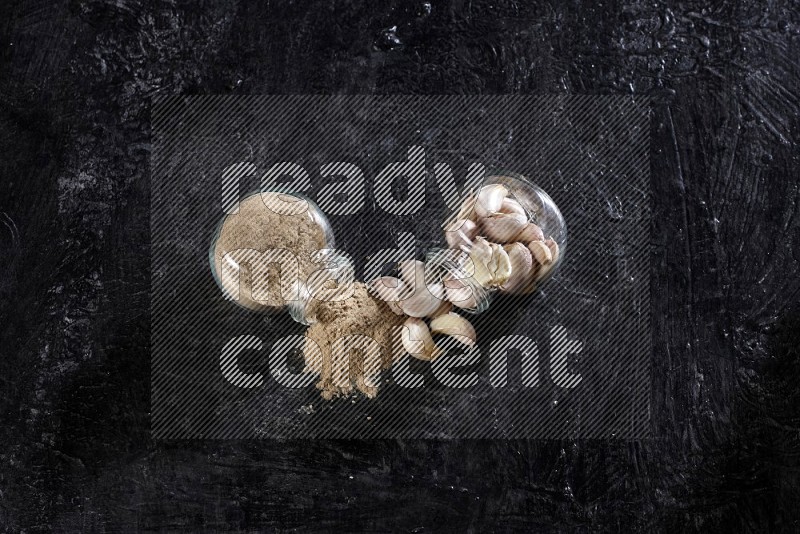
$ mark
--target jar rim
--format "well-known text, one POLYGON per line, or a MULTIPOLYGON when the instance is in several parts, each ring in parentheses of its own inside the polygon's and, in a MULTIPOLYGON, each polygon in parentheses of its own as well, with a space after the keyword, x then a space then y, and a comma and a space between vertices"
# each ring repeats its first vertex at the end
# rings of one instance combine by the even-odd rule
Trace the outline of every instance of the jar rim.
POLYGON ((428 252, 426 256, 426 273, 429 266, 433 271, 429 279, 439 283, 445 284, 444 277, 448 275, 458 275, 455 279, 462 281, 475 300, 475 305, 471 307, 458 307, 469 314, 480 314, 489 308, 492 290, 486 288, 477 282, 472 274, 467 273, 454 255, 463 255, 464 260, 469 256, 462 250, 437 248, 428 252))

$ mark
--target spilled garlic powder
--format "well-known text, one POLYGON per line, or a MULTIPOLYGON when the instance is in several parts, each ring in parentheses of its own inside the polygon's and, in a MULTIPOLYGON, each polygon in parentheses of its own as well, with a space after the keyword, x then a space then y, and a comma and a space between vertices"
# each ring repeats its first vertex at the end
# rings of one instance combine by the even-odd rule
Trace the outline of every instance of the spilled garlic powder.
POLYGON ((353 296, 343 301, 323 301, 311 300, 305 314, 316 322, 307 329, 304 353, 307 372, 319 373, 320 378, 317 387, 325 399, 348 395, 356 389, 371 398, 377 394, 378 387, 375 379, 380 371, 389 367, 393 361, 392 338, 396 328, 402 324, 405 317, 395 314, 385 302, 373 298, 368 292, 366 285, 355 281, 353 296), (344 343, 349 340, 353 344, 348 347, 344 343), (369 340, 374 340, 375 344, 369 344, 369 340), (371 345, 376 350, 368 350, 371 345), (316 343, 318 350, 311 343, 316 343))

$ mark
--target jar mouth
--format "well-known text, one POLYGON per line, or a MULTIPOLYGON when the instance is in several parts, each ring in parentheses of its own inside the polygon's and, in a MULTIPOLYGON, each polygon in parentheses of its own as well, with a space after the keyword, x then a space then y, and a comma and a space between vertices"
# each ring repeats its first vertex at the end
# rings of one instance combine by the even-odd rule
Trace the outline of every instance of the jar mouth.
POLYGON ((296 299, 285 302, 287 310, 294 320, 307 326, 317 322, 316 318, 309 314, 309 306, 314 299, 331 300, 339 300, 347 292, 347 288, 355 282, 354 271, 352 261, 349 256, 342 252, 332 248, 324 248, 311 255, 312 262, 322 267, 318 270, 311 272, 305 282, 296 279, 292 284, 292 294, 296 299), (331 282, 335 282, 335 288, 325 287, 331 282))
POLYGON ((309 317, 306 312, 309 303, 311 299, 311 295, 305 283, 297 280, 292 283, 293 296, 297 299, 286 301, 285 307, 293 320, 306 326, 309 326, 317 321, 309 317))
POLYGON ((480 284, 471 276, 467 275, 469 277, 461 279, 468 287, 475 299, 475 303, 474 307, 462 308, 465 312, 472 314, 478 314, 482 313, 488 309, 490 304, 491 299, 490 295, 491 291, 485 288, 480 284))
POLYGON ((449 249, 436 249, 428 253, 426 260, 426 283, 435 282, 440 283, 447 289, 453 290, 454 282, 463 287, 454 288, 465 298, 452 302, 460 309, 467 313, 474 314, 479 314, 487 310, 490 304, 492 290, 484 287, 474 278, 473 274, 467 271, 465 264, 468 254, 464 251, 449 249), (468 300, 475 301, 470 305, 465 306, 459 304, 468 300))

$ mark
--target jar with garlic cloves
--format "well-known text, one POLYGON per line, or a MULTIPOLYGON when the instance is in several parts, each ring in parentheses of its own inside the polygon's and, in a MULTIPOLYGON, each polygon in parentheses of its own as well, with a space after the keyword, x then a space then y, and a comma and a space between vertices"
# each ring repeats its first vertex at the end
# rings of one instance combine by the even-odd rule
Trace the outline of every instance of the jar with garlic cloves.
POLYGON ((319 251, 332 249, 335 245, 334 235, 327 218, 314 202, 300 194, 266 191, 250 193, 239 202, 238 209, 223 216, 217 226, 209 251, 209 262, 214 279, 226 298, 249 310, 259 312, 282 312, 289 305, 293 316, 297 315, 297 301, 303 298, 305 283, 311 273, 319 269, 319 251))
POLYGON ((431 250, 427 259, 428 268, 434 270, 444 286, 447 298, 455 305, 471 313, 480 313, 488 309, 495 294, 522 295, 530 294, 551 278, 563 262, 567 241, 567 228, 561 212, 548 194, 520 174, 507 172, 495 172, 487 175, 479 190, 467 196, 458 211, 449 218, 444 229, 448 249, 431 250))

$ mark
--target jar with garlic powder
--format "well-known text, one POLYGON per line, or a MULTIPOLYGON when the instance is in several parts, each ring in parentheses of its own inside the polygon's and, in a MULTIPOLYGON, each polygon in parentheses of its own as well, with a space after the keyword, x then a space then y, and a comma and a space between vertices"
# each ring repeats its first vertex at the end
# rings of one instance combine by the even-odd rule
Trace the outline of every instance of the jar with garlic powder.
POLYGON ((496 172, 488 175, 479 190, 467 196, 458 211, 450 217, 445 225, 445 237, 448 248, 430 251, 426 262, 428 267, 443 284, 448 301, 470 313, 481 313, 488 309, 493 298, 497 293, 513 295, 530 294, 552 277, 564 260, 567 241, 567 228, 561 212, 548 194, 521 175, 508 172, 496 172))
POLYGON ((218 225, 209 250, 209 261, 214 278, 226 298, 249 310, 261 312, 282 311, 302 297, 302 288, 309 275, 319 269, 318 260, 319 251, 335 247, 333 232, 325 215, 310 199, 296 193, 255 192, 242 199, 236 211, 224 216, 218 225))

